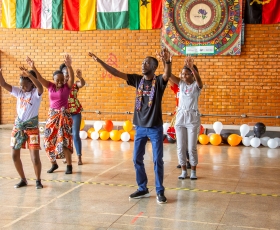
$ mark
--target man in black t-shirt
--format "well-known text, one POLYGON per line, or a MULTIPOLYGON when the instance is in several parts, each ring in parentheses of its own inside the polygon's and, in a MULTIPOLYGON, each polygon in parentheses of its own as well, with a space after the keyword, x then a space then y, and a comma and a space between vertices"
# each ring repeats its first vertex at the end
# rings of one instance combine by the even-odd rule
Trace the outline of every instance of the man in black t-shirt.
POLYGON ((155 176, 155 184, 157 196, 157 203, 166 203, 167 200, 164 194, 163 179, 164 174, 163 161, 163 132, 162 109, 161 107, 162 97, 168 81, 171 75, 171 53, 165 48, 161 53, 163 60, 166 63, 163 75, 156 76, 155 72, 158 66, 158 62, 156 58, 150 57, 145 58, 142 63, 142 75, 134 74, 128 74, 121 72, 105 63, 92 53, 89 53, 90 58, 91 57, 97 62, 107 71, 111 74, 127 81, 127 84, 136 88, 136 98, 133 122, 136 128, 136 133, 134 139, 134 147, 133 160, 135 168, 138 187, 137 191, 129 196, 131 198, 137 199, 151 196, 147 187, 148 179, 145 171, 144 162, 145 147, 149 137, 152 144, 153 152, 153 157, 155 176))

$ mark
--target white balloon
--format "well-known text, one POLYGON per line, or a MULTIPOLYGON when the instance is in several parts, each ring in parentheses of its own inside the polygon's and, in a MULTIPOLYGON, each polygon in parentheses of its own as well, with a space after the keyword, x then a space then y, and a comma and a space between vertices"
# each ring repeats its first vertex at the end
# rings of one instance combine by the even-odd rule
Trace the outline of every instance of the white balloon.
POLYGON ((86 139, 87 137, 87 132, 85 131, 81 131, 80 130, 79 135, 81 139, 86 139))
POLYGON ((129 150, 130 150, 130 143, 128 142, 122 142, 121 145, 121 151, 125 152, 129 150))
POLYGON ((167 134, 167 131, 170 126, 170 124, 168 123, 164 123, 163 126, 163 133, 166 134, 167 134))
POLYGON ((245 137, 246 135, 250 130, 249 126, 246 124, 244 124, 240 126, 240 129, 241 137, 245 137))
POLYGON ((261 144, 266 147, 269 145, 267 143, 270 138, 270 137, 265 136, 265 137, 260 138, 261 144))
POLYGON ((94 128, 97 133, 102 127, 102 122, 98 121, 97 120, 94 124, 94 128))
POLYGON ((272 149, 275 149, 278 145, 278 144, 277 140, 273 139, 269 139, 267 142, 268 147, 272 149))
POLYGON ((130 134, 127 132, 123 132, 121 135, 121 140, 125 142, 129 141, 130 137, 130 134))
POLYGON ((255 148, 259 147, 261 142, 259 138, 255 137, 251 139, 250 142, 251 146, 255 148))
POLYGON ((213 124, 213 128, 216 134, 220 134, 223 128, 223 124, 220 122, 218 121, 213 124))
POLYGON ((271 158, 278 158, 278 150, 276 149, 268 149, 267 154, 268 157, 271 158))
POLYGON ((243 145, 248 147, 249 145, 250 147, 250 138, 248 137, 243 137, 242 140, 243 145))
POLYGON ((96 140, 99 138, 99 134, 96 130, 95 132, 92 132, 91 135, 91 139, 96 140))
POLYGON ((250 135, 252 136, 249 136, 250 141, 253 137, 254 139, 254 135, 250 135))
POLYGON ((210 133, 208 134, 207 134, 210 139, 210 137, 211 135, 215 133, 210 133))
POLYGON ((279 137, 275 137, 277 138, 273 138, 277 141, 279 147, 280 145, 280 138, 279 137))

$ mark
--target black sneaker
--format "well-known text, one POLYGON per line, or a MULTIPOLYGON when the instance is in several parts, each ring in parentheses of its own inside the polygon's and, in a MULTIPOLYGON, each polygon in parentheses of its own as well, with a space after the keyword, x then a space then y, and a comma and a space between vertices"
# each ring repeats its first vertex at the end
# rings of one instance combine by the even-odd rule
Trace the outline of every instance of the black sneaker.
POLYGON ((191 169, 191 163, 190 165, 189 161, 187 161, 187 166, 186 164, 187 169, 191 169))
POLYGON ((43 187, 42 183, 41 185, 41 180, 36 180, 36 189, 42 189, 43 187))
POLYGON ((130 195, 129 198, 138 199, 142 198, 146 198, 150 197, 149 191, 148 189, 145 191, 140 191, 138 190, 130 195))
POLYGON ((157 195, 157 202, 160 204, 167 203, 167 201, 166 197, 165 197, 163 192, 158 194, 157 195))
POLYGON ((19 183, 14 185, 14 188, 18 188, 22 187, 27 186, 27 181, 22 179, 21 180, 19 183))
POLYGON ((181 167, 180 163, 178 166, 177 164, 177 168, 181 168, 181 167))

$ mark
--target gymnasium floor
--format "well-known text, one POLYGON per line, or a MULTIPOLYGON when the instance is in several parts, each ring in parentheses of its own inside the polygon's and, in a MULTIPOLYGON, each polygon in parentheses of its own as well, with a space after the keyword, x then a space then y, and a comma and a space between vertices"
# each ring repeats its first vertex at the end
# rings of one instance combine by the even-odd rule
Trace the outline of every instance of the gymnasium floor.
POLYGON ((28 151, 22 150, 22 159, 29 186, 17 190, 13 187, 19 180, 10 155, 10 130, 0 129, 0 228, 21 230, 32 229, 61 229, 65 230, 78 229, 196 229, 200 230, 223 229, 237 230, 242 229, 280 229, 280 149, 241 147, 198 145, 199 163, 197 171, 198 181, 192 181, 188 179, 182 181, 177 178, 181 171, 177 169, 176 144, 164 144, 165 177, 164 182, 168 204, 157 204, 154 186, 154 177, 151 153, 151 145, 148 141, 145 159, 146 170, 148 175, 151 197, 138 200, 129 200, 128 196, 137 189, 132 158, 133 142, 94 141, 89 139, 83 141, 83 159, 84 165, 78 167, 76 155, 74 155, 73 169, 74 173, 70 176, 64 173, 66 166, 59 160, 59 170, 52 174, 45 173, 51 167, 43 149, 41 150, 43 190, 35 190, 34 172, 28 151))

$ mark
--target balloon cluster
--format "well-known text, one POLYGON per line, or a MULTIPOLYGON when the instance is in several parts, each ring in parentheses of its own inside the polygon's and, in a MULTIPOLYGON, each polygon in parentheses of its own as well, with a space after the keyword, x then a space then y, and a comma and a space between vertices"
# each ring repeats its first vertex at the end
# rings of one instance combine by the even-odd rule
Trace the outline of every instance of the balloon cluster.
POLYGON ((205 145, 209 143, 209 142, 213 145, 220 145, 222 142, 228 144, 232 146, 236 146, 240 144, 241 143, 241 141, 244 146, 251 146, 256 148, 260 146, 262 144, 263 146, 267 146, 272 149, 277 147, 280 146, 280 138, 276 138, 272 139, 268 137, 261 137, 266 131, 266 127, 263 123, 259 122, 255 124, 253 129, 254 133, 254 136, 246 137, 250 130, 250 127, 246 124, 241 125, 240 128, 240 135, 228 133, 220 134, 222 130, 223 126, 221 122, 216 122, 213 124, 213 128, 215 132, 216 133, 210 133, 207 135, 203 134, 199 135, 198 142, 204 145, 205 145))
POLYGON ((80 138, 83 139, 90 138, 94 140, 98 140, 99 138, 102 140, 108 140, 109 138, 114 141, 118 141, 121 140, 124 142, 126 142, 130 140, 134 140, 135 132, 135 130, 133 130, 133 124, 128 120, 123 123, 123 129, 121 130, 113 130, 114 126, 112 120, 105 120, 103 125, 101 121, 95 121, 94 126, 90 128, 87 131, 81 130, 85 127, 84 122, 82 118, 80 133, 80 138))

